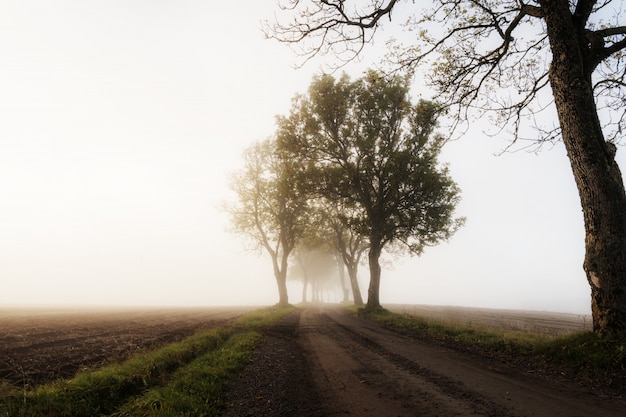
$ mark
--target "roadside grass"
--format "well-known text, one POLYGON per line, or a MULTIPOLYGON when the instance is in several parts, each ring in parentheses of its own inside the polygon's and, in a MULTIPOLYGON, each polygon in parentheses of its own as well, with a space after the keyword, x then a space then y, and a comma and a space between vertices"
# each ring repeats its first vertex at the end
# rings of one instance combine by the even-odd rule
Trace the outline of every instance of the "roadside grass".
POLYGON ((232 371, 246 363, 252 351, 262 340, 262 336, 254 330, 274 323, 282 317, 294 311, 295 307, 270 307, 244 315, 231 326, 202 331, 179 342, 170 344, 155 350, 137 355, 121 363, 79 373, 72 379, 60 379, 51 383, 30 389, 26 387, 21 388, 5 383, 0 385, 0 417, 19 417, 44 416, 48 417, 127 416, 207 416, 216 415, 216 406, 232 371))
POLYGON ((489 328, 453 324, 407 314, 394 313, 384 309, 369 310, 352 308, 352 311, 360 316, 404 332, 443 342, 451 342, 479 349, 482 353, 498 355, 507 358, 524 358, 561 368, 578 375, 604 381, 610 385, 624 386, 626 382, 626 334, 614 335, 601 337, 587 331, 575 333, 566 336, 554 337, 518 331, 508 331, 489 328))
POLYGON ((224 386, 232 372, 248 361, 252 349, 260 343, 262 337, 259 333, 252 331, 247 331, 235 335, 227 340, 222 347, 196 359, 189 364, 177 370, 172 376, 170 383, 155 388, 121 406, 117 412, 112 413, 111 417, 153 416, 165 417, 183 416, 217 416, 221 404, 221 396, 224 386))

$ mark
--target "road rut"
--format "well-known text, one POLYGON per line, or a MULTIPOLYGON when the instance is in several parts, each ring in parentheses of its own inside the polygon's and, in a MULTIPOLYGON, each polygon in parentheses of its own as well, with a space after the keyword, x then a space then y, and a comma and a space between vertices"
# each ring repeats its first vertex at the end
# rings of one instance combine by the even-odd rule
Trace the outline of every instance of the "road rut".
POLYGON ((340 309, 322 309, 313 307, 302 310, 297 331, 297 340, 304 352, 316 390, 328 416, 424 416, 528 416, 573 417, 578 416, 595 417, 623 416, 626 404, 621 400, 603 397, 574 384, 566 384, 522 374, 501 364, 492 363, 485 359, 434 344, 417 341, 390 331, 375 323, 355 317, 340 309))

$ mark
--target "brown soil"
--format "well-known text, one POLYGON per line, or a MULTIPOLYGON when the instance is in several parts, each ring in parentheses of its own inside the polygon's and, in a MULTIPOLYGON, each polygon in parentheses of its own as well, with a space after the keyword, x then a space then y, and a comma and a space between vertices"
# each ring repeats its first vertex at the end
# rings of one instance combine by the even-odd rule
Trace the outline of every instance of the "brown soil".
POLYGON ((227 398, 227 416, 408 416, 575 416, 600 417, 623 416, 626 402, 622 396, 612 395, 591 385, 526 368, 518 361, 507 362, 449 346, 400 335, 372 322, 354 317, 340 309, 321 309, 312 307, 302 311, 277 327, 268 330, 268 343, 258 349, 251 363, 242 371, 227 398))
POLYGON ((233 417, 282 416, 286 417, 305 416, 327 416, 320 402, 307 361, 306 354, 299 344, 299 314, 292 314, 281 321, 278 325, 265 329, 265 343, 254 351, 251 363, 238 374, 225 400, 226 404, 224 416, 233 417))
POLYGON ((112 309, 0 309, 0 381, 5 380, 20 386, 32 386, 48 382, 60 377, 71 378, 80 370, 123 359, 136 352, 180 340, 192 334, 199 328, 211 328, 225 324, 253 307, 241 308, 210 308, 112 309))

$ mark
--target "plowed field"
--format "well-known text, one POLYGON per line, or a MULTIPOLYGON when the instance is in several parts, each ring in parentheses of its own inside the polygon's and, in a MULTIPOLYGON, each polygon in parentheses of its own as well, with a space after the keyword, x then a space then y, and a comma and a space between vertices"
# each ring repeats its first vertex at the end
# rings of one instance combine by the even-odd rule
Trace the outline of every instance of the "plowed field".
POLYGON ((413 305, 388 305, 388 310, 450 323, 458 323, 464 325, 511 331, 517 331, 550 336, 560 336, 576 332, 592 330, 592 319, 590 315, 536 311, 512 310, 446 306, 413 305))
POLYGON ((255 307, 229 308, 179 308, 107 309, 71 309, 49 308, 27 309, 0 309, 0 379, 22 386, 34 386, 61 377, 70 378, 83 368, 92 368, 123 359, 136 352, 180 340, 201 328, 212 328, 228 323, 255 307))

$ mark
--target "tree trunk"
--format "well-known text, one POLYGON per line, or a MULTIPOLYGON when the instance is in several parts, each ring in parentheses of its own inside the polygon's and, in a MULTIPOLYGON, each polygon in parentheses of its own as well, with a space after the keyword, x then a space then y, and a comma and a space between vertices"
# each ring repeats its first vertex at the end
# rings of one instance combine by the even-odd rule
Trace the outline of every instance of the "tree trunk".
POLYGON ((282 306, 286 306, 289 305, 288 298, 288 294, 286 284, 286 274, 281 274, 282 276, 281 277, 277 277, 277 282, 279 293, 279 300, 278 305, 282 306))
POLYGON ((281 256, 281 264, 279 267, 278 260, 278 255, 272 255, 274 274, 276 281, 278 289, 279 296, 279 300, 278 305, 285 306, 289 304, 288 299, 288 295, 286 283, 287 267, 287 259, 285 255, 281 256))
POLYGON ((605 142, 593 95, 591 74, 593 70, 583 29, 575 26, 567 0, 541 1, 553 55, 549 76, 565 145, 579 193, 584 217, 586 235, 585 240, 586 252, 583 266, 591 289, 591 302, 594 332, 604 334, 626 330, 626 195, 620 170, 614 159, 615 146, 605 142))
POLYGON ((379 297, 381 270, 379 260, 382 250, 380 246, 380 241, 370 241, 370 249, 368 255, 370 274, 370 281, 368 291, 367 309, 374 309, 381 308, 379 297))
POLYGON ((351 286, 353 296, 354 304, 359 307, 364 305, 363 299, 361 293, 357 275, 357 264, 353 265, 346 265, 351 286))
POLYGON ((339 279, 342 291, 343 297, 342 303, 347 303, 349 300, 348 294, 349 294, 347 287, 346 289, 345 271, 345 267, 341 255, 337 254, 335 257, 336 262, 339 274, 339 279))

